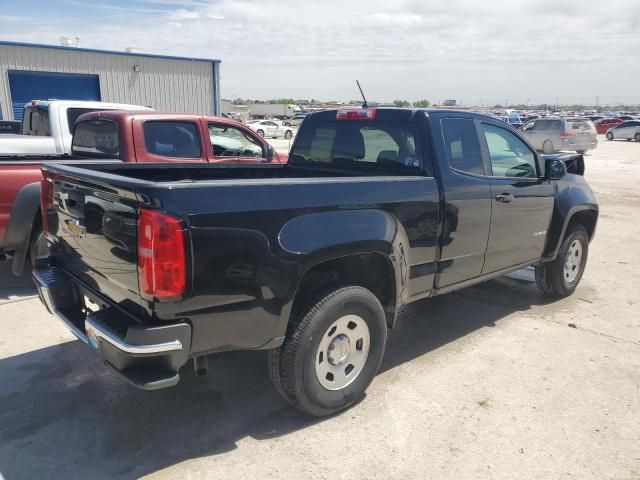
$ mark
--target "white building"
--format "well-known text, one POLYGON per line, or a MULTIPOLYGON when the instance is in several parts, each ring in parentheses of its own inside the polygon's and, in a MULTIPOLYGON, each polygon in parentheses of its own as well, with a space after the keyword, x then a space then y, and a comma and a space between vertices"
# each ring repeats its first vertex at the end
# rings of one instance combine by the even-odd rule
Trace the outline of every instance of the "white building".
POLYGON ((191 58, 46 45, 29 44, 0 41, 0 119, 11 120, 21 118, 23 105, 34 99, 54 99, 94 100, 149 106, 159 111, 193 113, 211 115, 220 114, 220 60, 191 58))

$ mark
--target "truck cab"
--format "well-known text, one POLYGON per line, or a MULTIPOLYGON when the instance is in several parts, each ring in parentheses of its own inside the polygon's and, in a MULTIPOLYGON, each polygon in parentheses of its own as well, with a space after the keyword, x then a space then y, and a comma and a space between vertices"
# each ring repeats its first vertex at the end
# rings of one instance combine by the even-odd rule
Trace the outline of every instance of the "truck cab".
POLYGON ((115 103, 66 100, 35 100, 25 105, 20 135, 3 135, 0 139, 0 156, 53 155, 59 155, 70 154, 73 128, 78 117, 85 113, 98 110, 152 110, 148 107, 115 103))

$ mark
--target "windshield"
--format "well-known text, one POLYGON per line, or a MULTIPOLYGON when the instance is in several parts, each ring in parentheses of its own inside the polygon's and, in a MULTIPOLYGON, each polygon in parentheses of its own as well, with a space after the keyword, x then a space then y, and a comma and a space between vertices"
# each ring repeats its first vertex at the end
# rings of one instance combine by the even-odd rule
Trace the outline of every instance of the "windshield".
POLYGON ((307 163, 324 164, 334 167, 347 168, 388 169, 403 170, 415 174, 421 166, 416 146, 416 138, 413 124, 396 122, 390 123, 383 122, 343 121, 337 122, 305 124, 305 128, 300 132, 290 156, 290 163, 307 163))

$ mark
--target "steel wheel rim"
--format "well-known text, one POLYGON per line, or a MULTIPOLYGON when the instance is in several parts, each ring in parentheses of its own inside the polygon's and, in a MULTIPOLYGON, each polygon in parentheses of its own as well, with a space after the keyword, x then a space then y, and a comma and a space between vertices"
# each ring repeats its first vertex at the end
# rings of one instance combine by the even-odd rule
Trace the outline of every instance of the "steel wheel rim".
POLYGON ((314 360, 316 376, 320 384, 325 388, 333 391, 343 389, 352 383, 359 376, 367 362, 370 345, 370 334, 368 326, 364 319, 357 315, 346 315, 338 319, 324 332, 316 352, 314 360))
POLYGON ((565 258, 564 269, 564 277, 566 282, 569 283, 573 282, 579 274, 582 262, 583 250, 582 243, 577 239, 571 243, 565 258))

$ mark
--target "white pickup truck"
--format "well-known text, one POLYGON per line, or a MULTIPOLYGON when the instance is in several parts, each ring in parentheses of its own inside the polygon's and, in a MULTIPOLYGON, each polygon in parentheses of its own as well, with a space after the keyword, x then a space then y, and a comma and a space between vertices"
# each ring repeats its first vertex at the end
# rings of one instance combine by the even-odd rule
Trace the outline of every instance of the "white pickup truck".
POLYGON ((88 101, 58 100, 45 101, 41 100, 34 100, 25 106, 22 122, 22 134, 8 134, 0 136, 0 156, 60 155, 69 154, 71 150, 72 132, 76 119, 82 114, 97 110, 153 110, 147 107, 134 105, 88 101))

